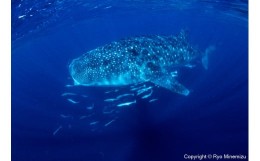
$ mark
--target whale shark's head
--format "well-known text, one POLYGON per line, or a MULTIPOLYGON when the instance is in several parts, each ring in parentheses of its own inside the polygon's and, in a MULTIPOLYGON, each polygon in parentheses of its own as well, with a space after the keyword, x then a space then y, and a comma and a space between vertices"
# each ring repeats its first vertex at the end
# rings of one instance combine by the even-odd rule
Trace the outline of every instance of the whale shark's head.
POLYGON ((71 77, 73 80, 75 85, 92 86, 97 84, 95 83, 102 81, 102 79, 105 73, 98 67, 98 63, 92 62, 88 62, 90 61, 86 58, 88 57, 84 55, 72 60, 69 66, 69 70, 71 77))
POLYGON ((119 86, 126 85, 138 82, 133 76, 131 72, 126 69, 119 66, 115 66, 112 64, 104 64, 104 60, 96 58, 96 56, 92 56, 88 52, 88 55, 84 55, 80 57, 73 60, 72 61, 69 66, 69 71, 72 78, 74 82, 74 85, 91 86, 119 86))
POLYGON ((81 60, 80 62, 78 57, 77 59, 73 59, 71 63, 69 65, 69 71, 72 78, 74 82, 74 85, 88 84, 88 82, 91 82, 87 80, 85 76, 84 78, 85 73, 84 75, 85 71, 84 73, 85 70, 83 69, 86 69, 82 66, 85 65, 81 63, 81 60))

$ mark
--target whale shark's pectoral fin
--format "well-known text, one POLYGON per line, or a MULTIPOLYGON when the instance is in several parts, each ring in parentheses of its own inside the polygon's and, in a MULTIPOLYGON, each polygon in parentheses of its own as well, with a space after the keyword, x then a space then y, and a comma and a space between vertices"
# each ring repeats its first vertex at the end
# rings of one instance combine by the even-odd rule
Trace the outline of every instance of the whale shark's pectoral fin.
POLYGON ((172 76, 170 79, 168 78, 158 80, 154 81, 151 81, 155 84, 161 87, 163 87, 173 92, 186 96, 188 96, 190 92, 189 89, 188 89, 177 81, 178 80, 172 79, 172 76))
POLYGON ((172 86, 170 90, 176 93, 186 96, 188 96, 190 92, 188 89, 177 81, 175 80, 172 84, 172 86))

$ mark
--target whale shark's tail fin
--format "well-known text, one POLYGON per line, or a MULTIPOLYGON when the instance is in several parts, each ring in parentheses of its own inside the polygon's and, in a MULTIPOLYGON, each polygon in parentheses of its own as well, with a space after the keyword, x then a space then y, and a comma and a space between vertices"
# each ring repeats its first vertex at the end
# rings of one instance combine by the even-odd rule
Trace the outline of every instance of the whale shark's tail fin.
POLYGON ((206 49, 203 55, 202 56, 201 61, 204 68, 205 69, 207 70, 208 68, 208 55, 215 50, 215 46, 212 45, 207 48, 206 49))

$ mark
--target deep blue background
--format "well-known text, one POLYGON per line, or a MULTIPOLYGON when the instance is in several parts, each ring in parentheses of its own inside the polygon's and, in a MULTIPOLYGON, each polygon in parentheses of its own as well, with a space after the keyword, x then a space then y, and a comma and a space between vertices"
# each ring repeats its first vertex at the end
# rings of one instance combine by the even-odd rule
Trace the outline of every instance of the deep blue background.
MULTIPOLYGON (((196 7, 187 9, 159 10, 143 10, 139 6, 129 9, 137 12, 125 12, 118 7, 111 8, 94 14, 74 7, 71 15, 72 19, 56 21, 47 27, 36 30, 33 20, 27 22, 26 26, 17 25, 19 20, 12 18, 12 32, 13 36, 12 49, 12 161, 123 161, 154 161, 183 160, 183 154, 248 154, 248 39, 248 26, 247 17, 230 13, 226 10, 206 9, 196 3, 196 7), (189 32, 189 42, 203 50, 210 45, 215 45, 216 49, 209 57, 209 68, 206 72, 200 65, 193 69, 184 69, 180 74, 179 81, 193 91, 188 97, 178 95, 161 88, 157 89, 158 102, 151 104, 140 100, 134 110, 127 110, 118 114, 120 118, 111 127, 98 132, 90 132, 87 126, 75 121, 71 122, 72 128, 61 131, 58 135, 53 136, 53 131, 60 125, 66 123, 58 116, 62 113, 79 114, 81 111, 74 108, 59 95, 67 89, 63 86, 72 82, 69 78, 68 65, 71 60, 94 48, 119 39, 130 36, 153 34, 174 35, 184 28, 189 32), (23 37, 15 36, 24 32, 23 37)), ((16 8, 12 6, 12 16, 16 15, 16 8)))

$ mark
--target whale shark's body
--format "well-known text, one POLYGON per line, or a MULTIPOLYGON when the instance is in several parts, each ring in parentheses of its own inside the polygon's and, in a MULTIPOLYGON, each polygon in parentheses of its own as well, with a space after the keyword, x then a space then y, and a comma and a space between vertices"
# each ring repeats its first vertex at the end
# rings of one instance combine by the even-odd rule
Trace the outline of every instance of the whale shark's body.
POLYGON ((177 74, 177 68, 184 66, 191 67, 192 63, 199 58, 201 58, 203 66, 207 69, 208 59, 207 60, 208 50, 203 53, 191 46, 188 42, 184 31, 181 31, 178 36, 160 36, 156 35, 152 36, 141 36, 128 38, 99 47, 86 53, 72 61, 69 66, 70 73, 75 85, 96 86, 121 86, 145 82, 149 81, 157 85, 168 89, 174 92, 184 95, 189 95, 190 91, 176 80, 177 74))

